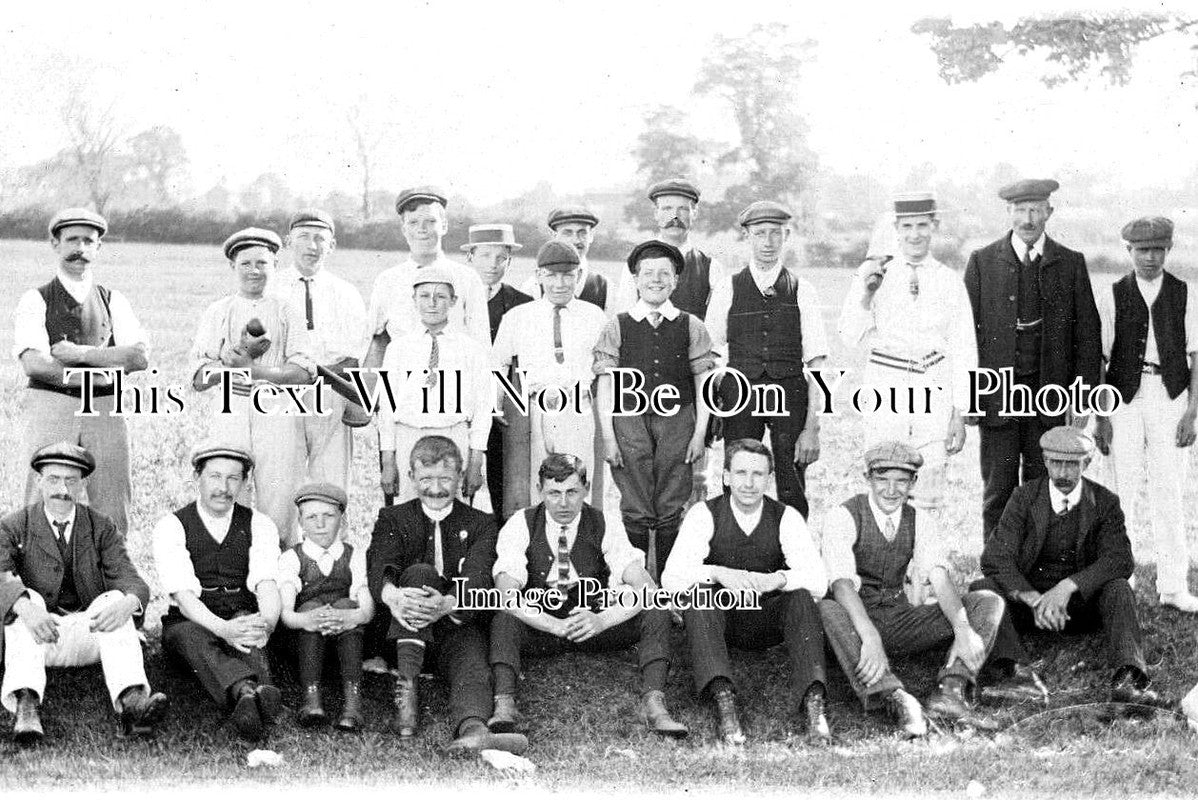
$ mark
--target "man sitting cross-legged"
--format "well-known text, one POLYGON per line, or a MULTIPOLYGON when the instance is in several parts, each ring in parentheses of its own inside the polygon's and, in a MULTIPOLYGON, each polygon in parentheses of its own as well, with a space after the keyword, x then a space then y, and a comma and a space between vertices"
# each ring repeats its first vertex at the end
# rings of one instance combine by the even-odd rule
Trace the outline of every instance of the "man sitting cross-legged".
POLYGON ((831 597, 819 603, 825 632, 852 687, 868 710, 872 699, 880 698, 895 716, 904 734, 921 737, 928 731, 921 707, 890 669, 888 655, 922 652, 951 643, 946 660, 938 675, 938 689, 927 701, 927 711, 934 717, 962 722, 989 729, 992 722, 973 713, 966 696, 991 648, 1006 604, 995 592, 980 590, 960 596, 949 576, 945 554, 939 551, 944 538, 934 516, 920 512, 908 502, 924 459, 918 450, 898 441, 880 442, 865 453, 867 493, 858 494, 827 513, 823 537, 824 557, 831 583, 831 597), (921 604, 926 587, 931 586, 937 604, 921 604))
POLYGON ((617 514, 608 519, 602 511, 584 502, 589 490, 585 465, 577 456, 557 453, 545 457, 537 475, 542 502, 511 517, 500 532, 494 569, 495 585, 514 605, 494 616, 491 629, 491 660, 495 685, 495 712, 490 721, 492 731, 513 730, 518 717, 515 695, 523 652, 549 655, 572 650, 591 652, 620 650, 639 642, 641 685, 640 715, 652 731, 664 736, 684 737, 688 729, 671 717, 663 697, 668 672, 670 619, 666 610, 644 608, 642 590, 655 587, 645 567, 645 553, 631 546, 617 514), (622 593, 637 592, 639 596, 605 607, 585 593, 608 589, 622 593))

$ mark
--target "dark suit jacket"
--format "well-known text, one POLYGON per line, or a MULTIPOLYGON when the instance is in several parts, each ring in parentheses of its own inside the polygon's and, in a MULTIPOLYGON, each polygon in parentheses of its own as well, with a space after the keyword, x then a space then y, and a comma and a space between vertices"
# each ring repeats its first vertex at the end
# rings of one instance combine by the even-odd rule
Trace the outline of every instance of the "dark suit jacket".
POLYGON ((533 301, 532 297, 518 290, 506 283, 501 282, 499 290, 488 302, 488 306, 491 340, 495 340, 502 317, 509 311, 517 306, 533 301))
MULTIPOLYGON (((1026 577, 1033 569, 1043 548, 1048 525, 1053 514, 1049 492, 1049 478, 1043 477, 1017 487, 1009 500, 997 527, 985 545, 980 565, 985 576, 997 582, 1008 595, 1034 589, 1026 577)), ((1077 551, 1080 567, 1071 577, 1078 586, 1081 597, 1088 600, 1110 580, 1130 577, 1134 567, 1134 560, 1119 499, 1114 493, 1084 477, 1081 498, 1078 508, 1080 529, 1077 551)))
MULTIPOLYGON (((379 608, 386 609, 380 594, 386 582, 398 585, 399 577, 410 565, 423 562, 428 538, 434 530, 434 524, 422 511, 419 498, 399 505, 381 508, 373 532, 367 555, 368 584, 379 608)), ((491 588, 493 584, 491 571, 497 557, 496 548, 498 529, 493 516, 475 509, 456 499, 451 512, 441 523, 442 550, 446 580, 465 577, 465 588, 491 588)), ((457 612, 460 619, 469 618, 469 612, 457 612)))
MULTIPOLYGON (((1084 256, 1046 237, 1041 263, 1041 307, 1043 322, 1040 373, 1041 384, 1052 383, 1067 387, 1079 376, 1092 387, 1100 382, 1101 350, 1101 329, 1084 256)), ((1015 366, 1018 277, 1020 261, 1011 245, 1009 232, 999 240, 971 254, 964 277, 974 316, 980 367, 996 370, 1015 366)), ((982 397, 980 406, 986 415, 980 420, 982 425, 999 425, 1009 421, 999 416, 1000 398, 997 393, 982 397)), ((1063 425, 1063 417, 1040 416, 1045 425, 1063 425)))

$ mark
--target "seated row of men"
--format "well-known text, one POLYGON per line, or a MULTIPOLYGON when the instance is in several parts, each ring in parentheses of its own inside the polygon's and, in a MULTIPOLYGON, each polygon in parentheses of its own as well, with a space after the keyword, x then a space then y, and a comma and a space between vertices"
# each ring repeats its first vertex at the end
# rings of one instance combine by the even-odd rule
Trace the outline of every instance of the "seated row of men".
MULTIPOLYGON (((653 600, 656 581, 619 520, 585 503, 589 477, 579 457, 548 455, 537 474, 542 500, 503 524, 461 501, 464 455, 448 437, 428 436, 415 443, 408 462, 416 499, 380 511, 367 552, 344 541, 345 492, 333 484, 308 484, 295 494, 303 540, 280 553, 277 529, 267 516, 235 502, 255 463, 248 451, 214 444, 195 451, 196 500, 158 521, 151 536, 154 562, 170 607, 162 621, 164 649, 182 659, 243 737, 258 739, 283 711, 263 650, 280 620, 290 637, 304 695, 297 719, 306 726, 326 722, 321 680, 326 648, 336 650, 345 700, 335 726, 353 732, 364 725, 360 688, 364 642, 378 636, 396 656, 395 706, 387 727, 403 738, 418 732, 418 674, 431 669, 448 680, 453 751, 526 749, 516 700, 524 655, 639 648, 641 718, 658 735, 682 738, 689 731, 666 708, 664 692, 670 667, 670 605, 653 600), (619 601, 600 605, 585 590, 594 583, 612 589, 619 601), (493 587, 504 602, 461 602, 493 587)), ((696 691, 714 704, 723 742, 744 743, 728 646, 754 650, 784 644, 790 658, 792 700, 808 741, 827 741, 825 634, 850 684, 867 708, 878 699, 910 737, 927 733, 926 715, 987 729, 994 722, 973 703, 980 672, 989 665, 994 695, 1047 701, 1044 685, 1031 669, 1018 632, 1104 629, 1112 654, 1111 699, 1132 704, 1162 704, 1148 677, 1131 586, 1133 562, 1118 496, 1082 477, 1093 443, 1072 427, 1058 427, 1041 438, 1049 475, 1017 488, 982 556, 983 578, 962 595, 955 586, 935 518, 907 503, 923 461, 918 451, 898 441, 877 445, 864 454, 866 490, 828 512, 820 550, 801 514, 764 494, 774 470, 773 454, 758 440, 730 441, 724 456, 725 494, 690 508, 659 578, 685 621, 696 691), (889 656, 948 648, 934 693, 921 705, 889 668, 889 656), (702 598, 701 589, 751 593, 757 602, 731 607, 702 598)), ((43 499, 0 521, 0 603, 6 647, 0 701, 15 714, 14 735, 19 742, 39 741, 46 667, 101 663, 111 699, 126 733, 150 732, 162 718, 169 700, 148 685, 135 625, 151 596, 110 520, 76 501, 96 462, 84 448, 60 442, 33 455, 43 499)))

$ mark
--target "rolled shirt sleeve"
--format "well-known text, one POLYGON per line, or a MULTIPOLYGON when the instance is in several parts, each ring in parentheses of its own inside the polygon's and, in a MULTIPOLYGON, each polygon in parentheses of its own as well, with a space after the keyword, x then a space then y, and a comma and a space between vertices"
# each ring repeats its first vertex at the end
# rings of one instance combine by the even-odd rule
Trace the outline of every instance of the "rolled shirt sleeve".
POLYGON ((699 375, 715 368, 717 361, 717 357, 713 349, 711 340, 703 320, 694 315, 689 315, 689 337, 688 358, 691 375, 699 375))
MULTIPOLYGON (((1105 361, 1109 361, 1115 336, 1115 312, 1112 285, 1101 290, 1097 298, 1097 305, 1101 326, 1101 340, 1102 354, 1105 361)), ((1187 307, 1187 319, 1189 315, 1187 307)))
POLYGON ((942 528, 934 516, 923 511, 917 511, 913 556, 908 573, 911 581, 912 593, 911 602, 921 604, 931 591, 930 578, 931 571, 937 567, 942 567, 951 575, 950 553, 942 528))
POLYGON ((842 506, 836 506, 825 512, 822 535, 823 557, 829 584, 842 579, 848 580, 852 583, 854 590, 860 590, 861 584, 853 551, 858 534, 854 520, 848 510, 842 506))
POLYGON ((622 519, 619 515, 605 515, 605 531, 602 544, 602 550, 605 562, 609 571, 609 587, 614 588, 624 583, 623 574, 631 566, 645 567, 645 553, 632 545, 627 536, 622 519))
POLYGON ((829 349, 822 313, 822 304, 816 288, 807 280, 798 277, 797 302, 801 317, 802 346, 804 362, 809 364, 815 359, 828 357, 829 349))
POLYGON ((351 585, 349 591, 349 598, 356 600, 361 592, 368 589, 367 552, 365 547, 354 547, 350 560, 349 566, 351 575, 351 585))
POLYGON ((785 581, 782 591, 808 590, 816 600, 826 595, 828 583, 824 563, 816 547, 806 523, 798 512, 790 506, 786 506, 780 523, 779 539, 787 567, 782 571, 785 581))
POLYGON ((620 357, 621 337, 618 318, 613 318, 605 324, 593 349, 594 360, 593 365, 593 370, 596 375, 606 374, 609 370, 618 366, 620 357))
POLYGON ((152 552, 162 590, 168 597, 184 591, 192 591, 198 598, 203 588, 196 576, 190 554, 186 546, 186 539, 183 527, 177 516, 172 513, 164 516, 156 523, 151 535, 152 552))
POLYGON ((726 276, 721 279, 713 290, 705 319, 705 325, 708 331, 712 346, 720 366, 727 364, 728 354, 727 331, 727 321, 732 299, 732 276, 726 276))
POLYGON ((524 512, 519 512, 510 517, 499 532, 496 549, 497 558, 492 569, 492 575, 495 579, 501 574, 505 573, 515 580, 521 589, 527 584, 527 564, 526 553, 529 543, 529 533, 524 512))
POLYGON ((278 563, 277 580, 280 589, 285 586, 291 586, 297 594, 303 589, 300 573, 300 565, 298 557, 294 549, 289 548, 280 555, 278 563))
POLYGON ((706 503, 696 503, 686 514, 680 527, 678 537, 662 572, 662 587, 671 592, 682 592, 697 584, 708 584, 713 583, 710 567, 704 563, 710 551, 710 542, 714 532, 714 522, 706 503))
POLYGON ((13 312, 14 340, 12 351, 13 358, 18 359, 26 350, 34 350, 48 357, 50 353, 50 344, 45 325, 46 304, 36 289, 31 289, 22 294, 13 312))
POLYGON ((113 340, 117 347, 142 345, 149 352, 149 336, 135 315, 129 302, 123 294, 116 290, 111 290, 109 305, 113 329, 113 340))
POLYGON ((246 585, 251 592, 256 592, 259 584, 268 581, 277 581, 280 554, 278 530, 275 524, 266 514, 256 511, 252 513, 251 528, 251 544, 250 548, 247 580, 246 585))

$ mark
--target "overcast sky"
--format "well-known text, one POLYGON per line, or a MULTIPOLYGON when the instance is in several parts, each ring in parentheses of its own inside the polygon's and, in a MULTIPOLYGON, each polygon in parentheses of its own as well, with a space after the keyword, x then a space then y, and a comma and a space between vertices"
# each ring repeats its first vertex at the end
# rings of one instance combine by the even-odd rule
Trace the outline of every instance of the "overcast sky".
MULTIPOLYGON (((1098 80, 1048 91, 1035 79, 1035 65, 1026 61, 977 83, 949 88, 939 80, 926 40, 910 33, 910 25, 921 16, 952 13, 955 22, 1005 20, 1054 8, 1045 2, 963 3, 657 2, 524 2, 291 2, 264 8, 251 2, 89 3, 7 3, 0 26, 0 168, 48 157, 65 143, 57 108, 71 83, 86 85, 102 105, 112 104, 131 134, 158 123, 180 131, 190 154, 194 190, 201 192, 223 177, 234 188, 269 170, 284 175, 294 190, 315 195, 334 189, 354 190, 358 176, 345 110, 358 103, 368 127, 382 137, 377 185, 392 188, 433 180, 482 203, 517 194, 546 179, 561 193, 603 187, 631 178, 634 166, 629 153, 646 109, 664 102, 688 109, 705 137, 728 140, 733 134, 726 111, 715 103, 695 104, 689 96, 706 45, 715 33, 740 34, 756 22, 780 22, 817 43, 800 100, 811 128, 811 145, 827 168, 897 180, 914 164, 931 160, 951 172, 976 172, 1003 160, 1031 173, 1054 174, 1070 166, 1108 170, 1116 183, 1177 185, 1198 163, 1198 89, 1182 85, 1181 73, 1196 66, 1194 54, 1180 46, 1152 45, 1141 54, 1131 87, 1110 89, 1098 80)), ((1097 2, 1087 8, 1130 5, 1097 2)))

